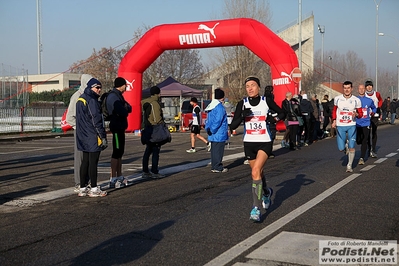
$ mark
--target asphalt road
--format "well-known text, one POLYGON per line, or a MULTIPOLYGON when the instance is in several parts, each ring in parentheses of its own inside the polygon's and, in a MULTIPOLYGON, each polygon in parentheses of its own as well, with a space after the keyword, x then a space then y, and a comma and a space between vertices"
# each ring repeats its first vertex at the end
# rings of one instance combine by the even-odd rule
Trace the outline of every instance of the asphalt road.
MULTIPOLYGON (((108 196, 101 198, 82 198, 73 193, 73 138, 69 136, 18 142, 14 141, 2 142, 0 148, 0 265, 255 265, 316 265, 317 263, 301 261, 302 257, 311 257, 316 251, 310 250, 282 253, 287 246, 303 238, 295 236, 321 236, 353 239, 376 240, 399 240, 399 141, 399 126, 383 125, 379 128, 378 159, 367 158, 364 166, 356 165, 359 157, 359 146, 356 153, 354 173, 346 173, 345 155, 337 150, 335 138, 324 139, 300 150, 291 152, 285 149, 275 149, 276 158, 268 161, 265 168, 269 185, 274 189, 273 204, 267 213, 263 212, 261 223, 254 223, 248 220, 252 202, 250 170, 248 165, 243 165, 242 135, 233 137, 225 151, 225 167, 229 168, 229 173, 211 173, 208 163, 210 155, 206 150, 205 144, 197 141, 198 152, 190 155, 184 151, 190 147, 188 133, 174 133, 172 142, 161 147, 160 172, 168 176, 159 180, 144 180, 140 178, 141 160, 144 149, 138 137, 128 133, 123 166, 124 175, 130 179, 130 186, 120 189, 107 189, 108 196), (261 259, 253 255, 286 231, 292 235, 274 245, 273 256, 261 251, 261 259)), ((101 154, 99 169, 99 181, 105 184, 109 177, 110 147, 101 154)))

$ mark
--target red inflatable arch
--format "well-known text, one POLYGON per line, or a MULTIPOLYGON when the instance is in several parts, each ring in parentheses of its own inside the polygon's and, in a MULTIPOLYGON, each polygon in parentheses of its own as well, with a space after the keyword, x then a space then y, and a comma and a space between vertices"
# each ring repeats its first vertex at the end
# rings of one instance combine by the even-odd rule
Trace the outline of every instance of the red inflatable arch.
MULTIPOLYGON (((133 111, 128 118, 128 132, 140 129, 141 123, 142 73, 166 50, 189 49, 234 46, 245 46, 269 65, 271 69, 275 98, 276 103, 280 105, 287 91, 296 92, 296 85, 291 76, 293 69, 298 67, 298 62, 296 54, 291 47, 263 24, 255 20, 246 18, 239 19, 217 20, 213 21, 176 24, 168 24, 156 26, 148 31, 143 36, 127 53, 121 61, 118 72, 118 75, 125 78, 128 82, 128 86, 127 90, 124 94, 125 98, 132 106, 133 111)), ((264 86, 268 84, 260 84, 264 86)))

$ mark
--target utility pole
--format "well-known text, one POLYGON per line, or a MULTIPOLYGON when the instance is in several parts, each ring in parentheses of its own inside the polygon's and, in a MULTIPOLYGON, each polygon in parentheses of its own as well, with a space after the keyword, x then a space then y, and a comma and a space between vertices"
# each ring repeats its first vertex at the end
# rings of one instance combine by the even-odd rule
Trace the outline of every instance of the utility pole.
POLYGON ((41 0, 36 0, 37 8, 37 40, 38 58, 38 74, 41 74, 41 54, 42 50, 41 35, 41 0))

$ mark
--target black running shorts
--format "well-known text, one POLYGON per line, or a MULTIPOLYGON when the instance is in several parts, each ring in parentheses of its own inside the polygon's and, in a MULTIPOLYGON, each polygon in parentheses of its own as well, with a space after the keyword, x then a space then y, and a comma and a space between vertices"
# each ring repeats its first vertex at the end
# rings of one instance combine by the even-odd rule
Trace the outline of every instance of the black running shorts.
POLYGON ((269 157, 272 152, 272 147, 273 149, 272 142, 244 142, 244 148, 245 158, 249 160, 253 160, 256 159, 257 154, 259 150, 261 150, 265 152, 269 157))
POLYGON ((192 125, 191 128, 191 133, 198 134, 200 134, 200 126, 198 125, 192 125))

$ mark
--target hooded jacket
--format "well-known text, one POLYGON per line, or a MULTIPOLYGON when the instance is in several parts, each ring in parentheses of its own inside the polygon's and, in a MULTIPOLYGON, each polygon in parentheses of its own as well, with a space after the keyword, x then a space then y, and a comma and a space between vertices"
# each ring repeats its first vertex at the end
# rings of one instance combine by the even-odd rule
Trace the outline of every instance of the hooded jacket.
POLYGON ((205 110, 207 113, 207 117, 205 126, 205 130, 212 133, 208 137, 208 141, 215 142, 225 142, 228 138, 228 129, 227 114, 225 108, 222 103, 222 102, 214 98, 205 110))
POLYGON ((107 109, 110 115, 110 123, 109 125, 111 132, 125 131, 129 125, 127 120, 128 114, 132 112, 132 108, 130 104, 126 102, 123 96, 122 92, 115 88, 108 95, 106 101, 107 109))
POLYGON ((76 130, 76 103, 79 97, 83 94, 88 82, 92 77, 91 75, 87 74, 82 74, 81 79, 81 84, 78 90, 71 96, 66 117, 66 122, 70 125, 76 130))
POLYGON ((90 87, 86 87, 83 94, 79 97, 76 103, 76 134, 77 146, 78 150, 86 152, 95 152, 102 151, 101 146, 102 142, 101 140, 106 137, 106 132, 103 123, 103 115, 102 117, 100 102, 98 101, 99 95, 92 91, 90 87))

